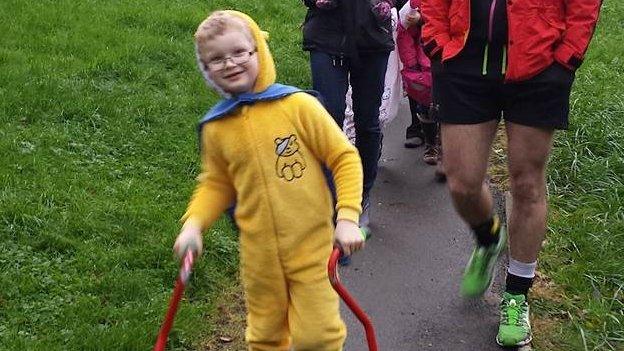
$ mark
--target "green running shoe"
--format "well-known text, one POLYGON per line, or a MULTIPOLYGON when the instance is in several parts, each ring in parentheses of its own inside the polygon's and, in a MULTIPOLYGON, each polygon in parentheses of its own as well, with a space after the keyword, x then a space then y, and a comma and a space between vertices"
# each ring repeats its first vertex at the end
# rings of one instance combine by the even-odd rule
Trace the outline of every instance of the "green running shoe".
POLYGON ((496 340, 499 345, 505 347, 523 346, 530 343, 532 339, 531 327, 529 317, 529 306, 524 295, 514 295, 504 292, 500 306, 500 320, 499 329, 496 340))
POLYGON ((506 246, 507 236, 505 229, 501 225, 498 229, 499 240, 497 244, 486 247, 476 246, 465 269, 461 286, 461 294, 465 297, 477 297, 483 295, 485 291, 489 288, 493 280, 496 263, 499 255, 506 246))

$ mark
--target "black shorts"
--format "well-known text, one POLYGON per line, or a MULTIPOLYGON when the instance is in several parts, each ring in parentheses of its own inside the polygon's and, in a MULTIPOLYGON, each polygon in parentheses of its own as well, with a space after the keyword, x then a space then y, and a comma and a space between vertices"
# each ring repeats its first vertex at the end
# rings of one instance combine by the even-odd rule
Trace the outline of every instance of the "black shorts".
POLYGON ((475 124, 503 118, 507 121, 522 125, 552 129, 567 129, 568 123, 570 93, 575 74, 556 62, 537 75, 525 81, 509 83, 505 83, 500 79, 496 79, 475 75, 471 75, 445 69, 444 65, 437 62, 432 66, 433 78, 433 91, 434 99, 439 108, 437 119, 440 123, 459 124, 475 124))

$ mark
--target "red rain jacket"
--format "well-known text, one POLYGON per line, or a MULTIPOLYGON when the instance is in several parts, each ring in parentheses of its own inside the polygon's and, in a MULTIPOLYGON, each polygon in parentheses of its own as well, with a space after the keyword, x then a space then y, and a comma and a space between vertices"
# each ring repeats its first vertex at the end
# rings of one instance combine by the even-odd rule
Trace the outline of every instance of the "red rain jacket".
MULTIPOLYGON (((496 1, 507 1, 508 33, 508 49, 507 68, 505 77, 507 81, 519 81, 531 78, 552 64, 554 60, 571 70, 578 68, 581 64, 597 23, 602 0, 492 0, 496 1)), ((423 30, 423 39, 425 43, 425 50, 432 58, 440 55, 443 62, 457 55, 463 48, 470 29, 470 0, 422 0, 422 13, 425 19, 423 30)))

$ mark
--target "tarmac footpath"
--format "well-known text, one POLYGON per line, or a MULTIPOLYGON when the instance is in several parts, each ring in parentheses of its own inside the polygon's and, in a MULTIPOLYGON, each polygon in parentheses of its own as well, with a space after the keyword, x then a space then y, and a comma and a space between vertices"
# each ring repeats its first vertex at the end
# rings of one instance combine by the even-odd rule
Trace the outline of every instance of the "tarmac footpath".
MULTIPOLYGON (((434 167, 425 164, 422 160, 423 147, 412 149, 404 148, 405 129, 410 120, 406 99, 401 104, 398 116, 384 131, 384 146, 378 175, 371 199, 371 224, 372 236, 364 250, 354 255, 351 266, 340 269, 341 281, 369 315, 375 327, 380 351, 443 350, 464 351, 477 351, 502 350, 495 342, 498 323, 498 304, 503 274, 498 274, 491 290, 482 299, 466 300, 459 295, 459 288, 462 272, 473 247, 473 238, 467 227, 454 211, 446 185, 434 182, 434 167)), ((368 351, 362 326, 343 304, 342 312, 349 332, 345 351, 368 351)))

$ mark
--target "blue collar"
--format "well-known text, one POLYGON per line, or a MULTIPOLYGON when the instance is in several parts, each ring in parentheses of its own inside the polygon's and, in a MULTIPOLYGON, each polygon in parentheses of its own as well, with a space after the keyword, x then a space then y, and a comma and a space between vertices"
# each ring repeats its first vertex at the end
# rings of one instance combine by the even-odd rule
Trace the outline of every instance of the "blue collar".
POLYGON ((224 99, 220 101, 212 108, 208 112, 199 122, 200 130, 203 124, 224 117, 239 107, 244 105, 253 104, 259 101, 276 100, 297 92, 303 91, 301 89, 291 86, 279 84, 273 84, 261 93, 244 93, 228 99, 224 99))

